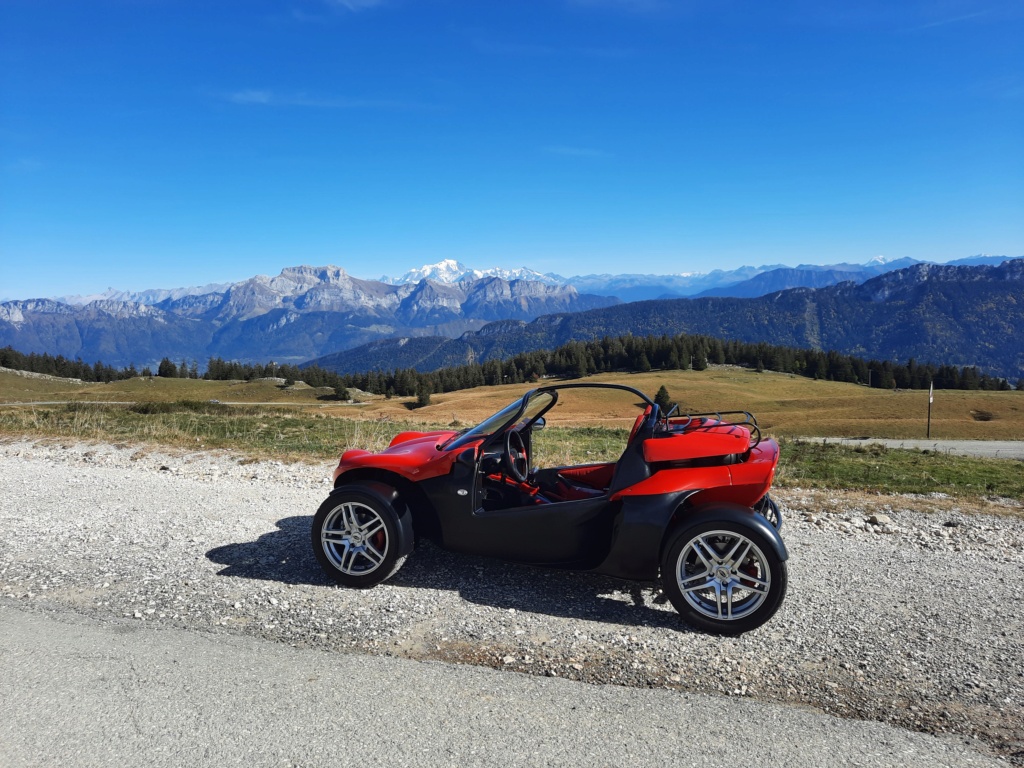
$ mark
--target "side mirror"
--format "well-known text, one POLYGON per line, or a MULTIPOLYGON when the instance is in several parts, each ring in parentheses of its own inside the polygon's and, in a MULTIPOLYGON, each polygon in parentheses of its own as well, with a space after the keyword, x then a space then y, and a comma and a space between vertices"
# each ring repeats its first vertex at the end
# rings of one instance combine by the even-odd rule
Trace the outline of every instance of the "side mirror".
POLYGON ((476 447, 472 447, 466 449, 459 453, 456 459, 457 463, 471 467, 475 466, 476 460, 476 447))
POLYGON ((531 430, 539 430, 543 429, 546 425, 546 420, 542 417, 540 417, 535 420, 531 426, 531 430))

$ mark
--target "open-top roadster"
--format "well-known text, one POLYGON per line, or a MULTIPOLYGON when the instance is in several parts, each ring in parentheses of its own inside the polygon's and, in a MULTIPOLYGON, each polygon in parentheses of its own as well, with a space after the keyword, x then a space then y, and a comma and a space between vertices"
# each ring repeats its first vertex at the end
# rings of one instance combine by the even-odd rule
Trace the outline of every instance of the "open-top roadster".
POLYGON ((531 564, 587 570, 631 580, 660 581, 665 594, 688 623, 715 633, 738 634, 760 626, 777 611, 786 593, 788 552, 779 534, 782 522, 778 508, 768 496, 779 454, 776 442, 762 438, 755 419, 747 412, 678 415, 662 412, 650 398, 633 388, 614 384, 575 383, 536 388, 467 431, 406 432, 396 435, 385 451, 346 450, 334 474, 335 489, 317 511, 312 526, 312 549, 325 572, 342 585, 364 588, 379 584, 398 570, 420 536, 430 537, 446 549, 531 564), (533 467, 533 448, 547 414, 568 391, 596 388, 622 390, 642 407, 618 461, 545 468, 533 467))

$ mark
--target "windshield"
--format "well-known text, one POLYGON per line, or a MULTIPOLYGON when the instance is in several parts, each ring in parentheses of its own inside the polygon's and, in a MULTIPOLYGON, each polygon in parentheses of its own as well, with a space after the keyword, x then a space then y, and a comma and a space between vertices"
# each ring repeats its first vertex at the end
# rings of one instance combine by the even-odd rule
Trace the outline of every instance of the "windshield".
POLYGON ((535 418, 547 410, 556 398, 555 394, 549 391, 542 391, 536 393, 531 396, 524 412, 518 423, 520 427, 532 422, 535 418))
POLYGON ((556 395, 549 391, 532 392, 527 395, 529 399, 524 409, 522 400, 515 401, 456 439, 449 447, 456 448, 479 439, 489 437, 505 430, 521 412, 517 422, 521 426, 531 421, 546 410, 556 400, 556 395))

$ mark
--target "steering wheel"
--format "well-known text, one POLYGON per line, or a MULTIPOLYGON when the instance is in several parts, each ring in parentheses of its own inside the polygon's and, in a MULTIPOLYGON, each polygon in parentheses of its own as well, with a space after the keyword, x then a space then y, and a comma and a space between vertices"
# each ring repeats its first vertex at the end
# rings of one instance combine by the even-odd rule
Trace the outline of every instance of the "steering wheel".
POLYGON ((529 461, 523 438, 517 430, 511 429, 505 434, 505 448, 502 458, 505 470, 512 478, 521 483, 526 483, 529 469, 529 461))

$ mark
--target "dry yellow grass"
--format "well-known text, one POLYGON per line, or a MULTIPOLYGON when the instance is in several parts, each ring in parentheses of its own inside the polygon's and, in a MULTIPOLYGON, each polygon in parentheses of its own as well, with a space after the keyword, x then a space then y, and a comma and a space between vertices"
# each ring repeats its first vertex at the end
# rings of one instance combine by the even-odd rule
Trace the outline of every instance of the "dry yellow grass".
POLYGON ((305 405, 318 404, 317 397, 324 392, 303 386, 293 389, 284 388, 271 381, 212 381, 188 379, 138 378, 108 383, 78 383, 74 380, 31 378, 0 370, 0 403, 47 401, 119 402, 172 402, 182 400, 218 400, 226 402, 300 404, 305 405))
MULTIPOLYGON (((882 438, 925 438, 929 394, 925 391, 886 391, 845 383, 812 380, 791 375, 727 367, 718 367, 704 371, 670 371, 639 374, 600 374, 586 381, 623 383, 653 395, 663 384, 685 412, 744 410, 753 413, 766 433, 777 436, 864 436, 882 438)), ((935 439, 1020 439, 1024 434, 1024 392, 936 391, 932 415, 931 437, 935 439)), ((360 418, 387 418, 436 424, 456 421, 472 425, 537 384, 485 387, 433 396, 431 405, 411 412, 406 408, 410 399, 375 399, 358 410, 360 418)), ((592 391, 583 396, 568 398, 547 419, 552 424, 628 427, 637 411, 630 409, 627 394, 592 391)))
MULTIPOLYGON (((861 436, 884 438, 924 438, 929 397, 925 391, 884 391, 851 384, 813 380, 784 374, 729 367, 717 367, 704 371, 659 371, 642 374, 601 374, 587 381, 623 383, 652 395, 663 385, 685 411, 747 410, 754 414, 767 434, 778 436, 861 436)), ((287 390, 271 382, 232 382, 172 379, 136 379, 108 384, 75 384, 69 381, 31 379, 0 372, 0 402, 25 402, 47 400, 104 401, 137 401, 218 400, 225 402, 286 404, 331 417, 420 423, 426 425, 473 425, 537 384, 505 385, 434 395, 430 406, 415 410, 409 408, 415 398, 364 397, 362 404, 352 405, 319 400, 316 389, 287 390)), ((1020 439, 1024 432, 1024 392, 936 391, 933 408, 931 437, 937 439, 1020 439)), ((565 398, 547 419, 552 426, 597 426, 627 428, 637 412, 627 393, 593 391, 565 398)))

